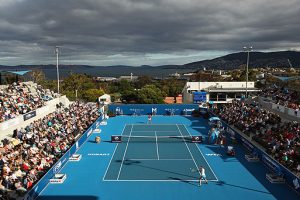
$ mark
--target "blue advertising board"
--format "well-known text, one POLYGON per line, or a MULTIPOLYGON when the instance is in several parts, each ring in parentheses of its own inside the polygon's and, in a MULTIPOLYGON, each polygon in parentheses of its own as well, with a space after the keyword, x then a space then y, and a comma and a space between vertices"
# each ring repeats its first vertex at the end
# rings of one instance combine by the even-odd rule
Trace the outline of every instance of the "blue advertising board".
POLYGON ((193 103, 199 103, 206 102, 206 94, 208 93, 204 92, 194 92, 193 95, 193 103))
POLYGON ((148 114, 157 115, 191 115, 191 114, 193 110, 197 110, 199 109, 198 105, 192 104, 114 104, 108 106, 108 110, 116 114, 117 115, 150 115, 148 114))

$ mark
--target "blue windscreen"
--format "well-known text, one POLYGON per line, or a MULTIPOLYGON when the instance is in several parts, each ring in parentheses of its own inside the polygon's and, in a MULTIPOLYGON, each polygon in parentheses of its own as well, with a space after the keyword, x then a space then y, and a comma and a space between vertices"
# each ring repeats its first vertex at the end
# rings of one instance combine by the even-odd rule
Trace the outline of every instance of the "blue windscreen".
POLYGON ((204 92, 194 92, 193 95, 193 102, 196 103, 206 102, 206 94, 208 93, 204 92))

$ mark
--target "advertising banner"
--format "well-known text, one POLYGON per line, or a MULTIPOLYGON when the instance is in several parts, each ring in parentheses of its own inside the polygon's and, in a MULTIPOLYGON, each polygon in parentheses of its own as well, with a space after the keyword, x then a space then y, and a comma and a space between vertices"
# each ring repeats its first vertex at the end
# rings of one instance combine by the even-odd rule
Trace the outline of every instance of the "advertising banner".
POLYGON ((23 115, 23 117, 24 121, 28 120, 36 116, 36 111, 32 111, 32 112, 27 113, 23 115))
POLYGON ((109 111, 114 113, 117 115, 148 115, 150 114, 155 115, 190 115, 193 110, 197 110, 199 109, 198 105, 194 104, 120 104, 116 105, 109 105, 108 107, 109 111))
POLYGON ((208 93, 204 92, 194 92, 193 95, 193 103, 200 104, 198 103, 206 102, 207 98, 206 100, 206 94, 208 93))

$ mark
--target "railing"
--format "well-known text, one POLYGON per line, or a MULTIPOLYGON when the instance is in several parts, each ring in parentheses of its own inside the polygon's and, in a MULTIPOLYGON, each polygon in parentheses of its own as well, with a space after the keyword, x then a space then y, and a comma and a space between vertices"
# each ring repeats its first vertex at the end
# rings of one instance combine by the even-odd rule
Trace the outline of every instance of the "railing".
POLYGON ((288 115, 294 117, 300 118, 300 111, 295 111, 297 110, 293 109, 277 104, 274 103, 270 100, 266 98, 258 97, 260 103, 267 107, 267 108, 272 109, 275 111, 283 113, 288 115))

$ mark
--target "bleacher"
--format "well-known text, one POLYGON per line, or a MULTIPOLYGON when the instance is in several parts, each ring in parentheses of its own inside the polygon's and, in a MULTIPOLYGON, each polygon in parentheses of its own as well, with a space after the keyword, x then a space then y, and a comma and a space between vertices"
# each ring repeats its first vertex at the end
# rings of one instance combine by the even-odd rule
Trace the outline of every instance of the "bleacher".
POLYGON ((44 89, 39 85, 35 83, 31 82, 23 82, 21 83, 15 83, 8 85, 1 85, 0 98, 0 123, 14 118, 20 115, 36 110, 36 109, 44 106, 46 101, 54 99, 58 95, 48 89, 44 89))

